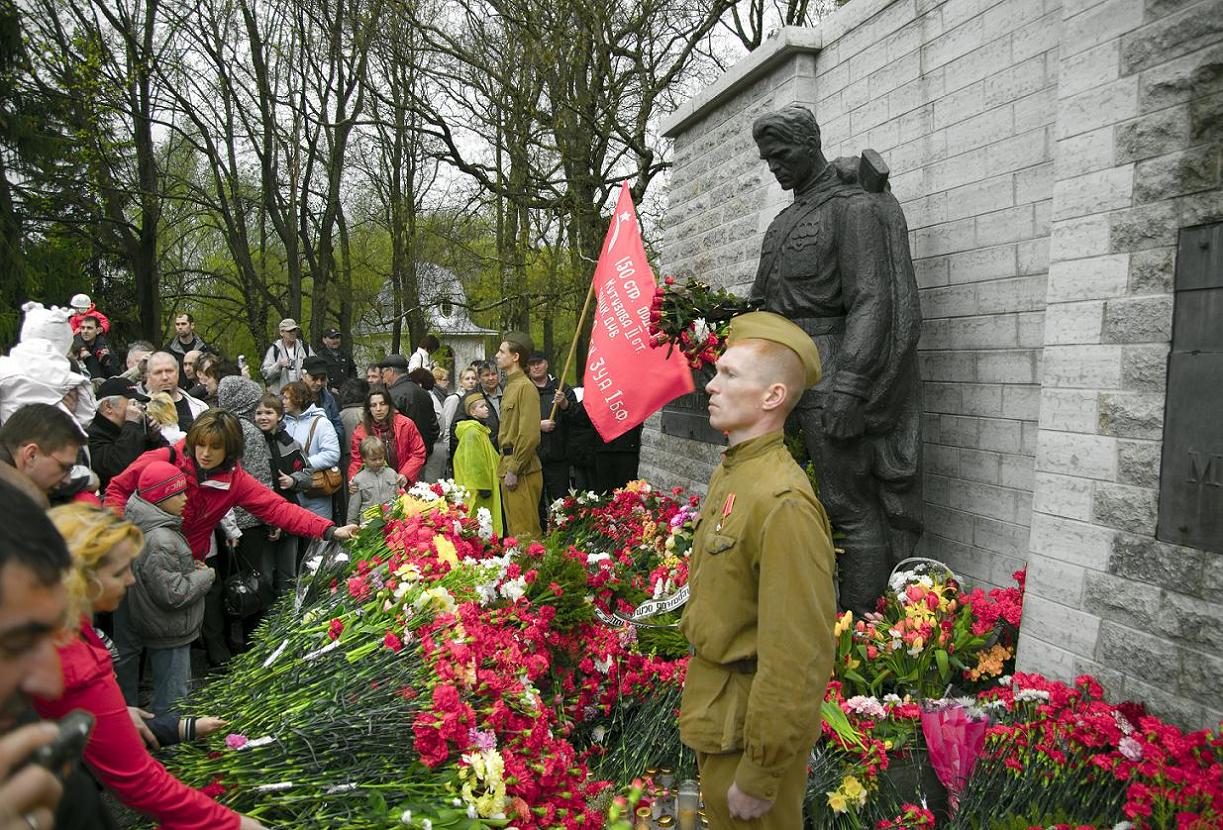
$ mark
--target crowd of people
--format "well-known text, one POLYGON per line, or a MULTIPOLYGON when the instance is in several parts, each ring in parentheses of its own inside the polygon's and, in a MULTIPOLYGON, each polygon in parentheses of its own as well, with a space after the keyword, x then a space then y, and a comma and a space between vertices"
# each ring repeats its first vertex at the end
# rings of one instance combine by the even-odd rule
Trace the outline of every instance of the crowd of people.
POLYGON ((470 492, 470 510, 497 533, 528 540, 542 536, 549 504, 574 489, 609 491, 636 477, 640 429, 609 444, 600 439, 583 409, 581 391, 561 384, 551 373, 548 357, 521 331, 505 334, 493 359, 461 368, 452 389, 449 369, 435 362, 441 343, 427 334, 411 355, 390 354, 368 364, 362 376, 334 327, 312 349, 294 319, 283 319, 258 368, 230 358, 201 337, 189 312, 174 316, 174 337, 161 348, 137 339, 121 351, 111 341, 110 321, 86 295, 76 295, 67 309, 26 303, 19 342, 0 358, 0 511, 21 521, 0 523, 0 828, 114 827, 99 794, 101 788, 166 828, 258 828, 259 822, 233 813, 174 779, 149 753, 163 744, 202 737, 224 726, 223 713, 189 713, 178 710, 192 683, 192 664, 218 670, 247 645, 253 628, 278 595, 291 588, 310 543, 351 539, 371 509, 417 483, 452 478, 470 492), (26 760, 57 737, 54 721, 79 708, 94 716, 81 768, 64 778, 26 760))

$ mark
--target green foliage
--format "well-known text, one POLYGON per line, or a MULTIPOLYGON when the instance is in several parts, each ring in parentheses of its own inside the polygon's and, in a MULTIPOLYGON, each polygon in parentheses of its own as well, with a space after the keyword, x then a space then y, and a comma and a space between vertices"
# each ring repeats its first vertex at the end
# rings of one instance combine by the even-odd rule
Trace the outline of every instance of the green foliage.
POLYGON ((555 545, 545 549, 543 555, 531 561, 531 569, 537 572, 536 579, 527 587, 526 596, 535 606, 552 606, 556 611, 554 626, 563 630, 578 624, 591 621, 594 616, 593 606, 577 587, 586 585, 586 572, 584 562, 585 554, 567 546, 555 545))

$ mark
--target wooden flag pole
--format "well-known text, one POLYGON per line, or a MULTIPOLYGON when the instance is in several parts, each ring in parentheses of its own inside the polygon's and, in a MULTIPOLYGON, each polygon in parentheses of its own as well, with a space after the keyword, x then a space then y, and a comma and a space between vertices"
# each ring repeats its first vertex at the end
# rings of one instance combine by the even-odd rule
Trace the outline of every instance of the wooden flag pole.
MULTIPOLYGON (((584 326, 595 291, 594 275, 592 279, 584 303, 569 351, 565 365, 558 382, 558 391, 563 390, 564 379, 567 375, 574 359, 581 330, 584 326)), ((555 420, 558 407, 558 402, 554 399, 548 420, 555 420)))

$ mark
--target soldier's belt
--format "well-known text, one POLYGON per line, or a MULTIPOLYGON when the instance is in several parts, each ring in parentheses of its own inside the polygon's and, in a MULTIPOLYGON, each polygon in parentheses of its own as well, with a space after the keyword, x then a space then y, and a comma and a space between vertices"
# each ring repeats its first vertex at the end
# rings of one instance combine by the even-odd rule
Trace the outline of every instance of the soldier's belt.
POLYGON ((807 333, 812 336, 844 333, 846 317, 842 316, 797 318, 792 321, 807 333))
POLYGON ((501 447, 501 454, 504 456, 509 456, 513 454, 514 450, 513 445, 506 445, 501 447))

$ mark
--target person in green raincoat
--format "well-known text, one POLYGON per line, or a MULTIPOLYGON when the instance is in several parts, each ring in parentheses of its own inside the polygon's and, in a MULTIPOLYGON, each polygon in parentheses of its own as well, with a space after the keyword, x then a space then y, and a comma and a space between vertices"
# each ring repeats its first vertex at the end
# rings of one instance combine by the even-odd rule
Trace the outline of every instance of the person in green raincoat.
POLYGON ((490 414, 487 400, 478 391, 467 395, 463 400, 464 409, 473 420, 461 420, 454 426, 458 443, 453 460, 455 482, 468 490, 471 494, 469 515, 475 516, 480 507, 486 507, 491 513, 493 530, 498 536, 504 533, 500 487, 497 475, 498 456, 490 439, 490 428, 485 424, 490 414))

